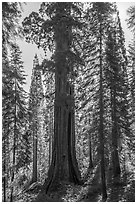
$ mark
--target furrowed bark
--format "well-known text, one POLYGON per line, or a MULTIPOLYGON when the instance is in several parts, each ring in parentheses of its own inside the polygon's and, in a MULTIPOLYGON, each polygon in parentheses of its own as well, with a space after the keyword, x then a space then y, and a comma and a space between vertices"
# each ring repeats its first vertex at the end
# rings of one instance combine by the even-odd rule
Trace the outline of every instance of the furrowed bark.
POLYGON ((100 109, 100 118, 99 131, 100 147, 100 156, 101 162, 100 160, 101 170, 101 174, 102 190, 102 199, 105 200, 107 199, 106 182, 105 169, 104 149, 104 135, 103 118, 103 110, 104 112, 103 107, 103 76, 102 71, 103 73, 102 66, 103 68, 102 61, 102 32, 101 15, 100 17, 100 99, 99 103, 100 109))
MULTIPOLYGON (((70 83, 69 78, 70 68, 67 61, 67 53, 70 48, 68 41, 69 37, 66 33, 66 27, 63 21, 58 22, 60 25, 55 26, 55 30, 54 30, 56 38, 55 39, 56 44, 55 59, 55 92, 54 115, 54 134, 53 143, 52 160, 51 165, 49 169, 48 179, 44 185, 47 192, 52 190, 56 188, 61 182, 68 181, 76 183, 80 183, 80 173, 78 169, 78 166, 76 158, 75 145, 75 139, 74 104, 74 86, 70 83)), ((72 31, 72 27, 69 25, 68 29, 70 34, 72 31)))
POLYGON ((119 177, 121 172, 119 159, 118 148, 118 128, 116 114, 116 99, 115 95, 116 96, 115 86, 114 84, 114 88, 113 93, 111 89, 111 100, 112 106, 111 104, 112 108, 112 158, 113 170, 113 174, 114 178, 119 177))

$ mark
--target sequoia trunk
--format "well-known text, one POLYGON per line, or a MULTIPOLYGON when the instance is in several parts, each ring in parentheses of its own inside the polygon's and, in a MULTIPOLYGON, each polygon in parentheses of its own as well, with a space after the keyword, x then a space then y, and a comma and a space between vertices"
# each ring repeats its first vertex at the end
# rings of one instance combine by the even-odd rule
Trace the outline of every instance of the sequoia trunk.
POLYGON ((100 97, 99 101, 100 117, 99 132, 100 148, 100 157, 101 161, 100 162, 101 170, 101 174, 102 190, 102 199, 105 201, 107 199, 106 184, 105 167, 104 149, 104 133, 103 118, 103 114, 104 110, 103 109, 103 73, 102 54, 102 26, 101 22, 102 20, 100 15, 100 77, 99 75, 100 81, 100 97))
MULTIPOLYGON (((75 134, 74 101, 74 87, 70 81, 69 74, 71 74, 72 67, 69 66, 67 59, 67 53, 70 50, 69 35, 72 29, 70 25, 66 28, 65 22, 61 19, 58 24, 55 26, 54 30, 56 38, 55 39, 56 44, 55 59, 55 92, 54 115, 54 133, 52 153, 52 160, 51 165, 49 169, 49 175, 48 180, 45 184, 46 192, 51 190, 57 186, 61 181, 70 181, 75 183, 79 183, 80 179, 80 174, 78 169, 78 165, 76 160, 75 145, 75 134)), ((61 14, 60 12, 57 17, 60 18, 61 14)), ((60 11, 61 12, 65 12, 65 8, 64 10, 60 11)))
MULTIPOLYGON (((57 94, 55 99, 54 126, 54 139, 52 155, 52 160, 51 165, 49 171, 49 179, 46 185, 46 190, 51 190, 54 186, 58 185, 60 181, 69 181, 77 183, 79 182, 80 176, 76 159, 75 148, 75 142, 74 121, 74 100, 72 99, 72 95, 68 95, 66 94, 64 89, 64 94, 59 93, 57 94)), ((56 76, 56 80, 57 80, 60 85, 62 81, 60 77, 60 83, 58 80, 58 76, 56 76)), ((65 79, 63 83, 67 83, 65 79)), ((66 87, 64 86, 61 88, 63 89, 66 87)))
POLYGON ((5 136, 4 134, 4 138, 3 141, 4 139, 3 144, 3 176, 4 174, 3 181, 3 202, 6 202, 6 143, 5 139, 6 141, 5 136))

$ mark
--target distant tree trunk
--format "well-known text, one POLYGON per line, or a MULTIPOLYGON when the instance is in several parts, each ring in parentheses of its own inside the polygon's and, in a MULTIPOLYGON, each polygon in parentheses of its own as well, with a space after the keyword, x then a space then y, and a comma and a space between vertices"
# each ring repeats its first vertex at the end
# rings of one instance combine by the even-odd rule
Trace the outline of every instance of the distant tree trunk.
POLYGON ((102 190, 102 199, 105 200, 107 199, 106 184, 105 167, 104 150, 104 135, 103 118, 103 110, 104 112, 103 107, 103 80, 102 71, 103 73, 102 66, 103 66, 102 63, 102 26, 101 22, 102 20, 100 15, 100 31, 99 29, 100 35, 100 99, 99 103, 100 111, 100 117, 99 132, 100 148, 101 167, 101 174, 102 190))
MULTIPOLYGON (((32 182, 36 182, 37 180, 37 140, 38 139, 34 138, 33 143, 33 175, 32 182)), ((36 137, 35 135, 34 137, 36 137)))
MULTIPOLYGON (((15 156, 16 150, 15 146, 16 144, 15 140, 16 140, 14 135, 14 139, 13 150, 13 166, 11 180, 11 184, 12 184, 14 180, 15 172, 14 173, 15 169, 15 156)), ((12 185, 11 189, 10 202, 13 202, 13 191, 14 187, 12 185)))
MULTIPOLYGON (((117 75, 119 74, 118 71, 118 67, 117 70, 115 66, 111 68, 113 68, 113 75, 114 77, 112 78, 111 85, 111 107, 112 123, 112 162, 113 170, 112 168, 114 178, 118 177, 120 175, 121 169, 120 171, 120 166, 118 150, 118 145, 119 133, 117 119, 117 115, 116 98, 116 91, 117 75)), ((114 30, 114 41, 116 45, 116 33, 114 30)), ((115 45, 113 49, 117 49, 115 47, 115 45)))
MULTIPOLYGON (((55 93, 54 116, 54 137, 53 141, 52 160, 48 175, 48 180, 45 184, 46 192, 51 190, 62 181, 70 181, 75 183, 79 183, 80 179, 80 173, 78 169, 78 165, 76 160, 75 143, 75 134, 74 111, 74 92, 73 88, 68 80, 69 68, 73 68, 68 66, 66 57, 66 53, 69 49, 68 40, 69 36, 66 36, 66 32, 64 22, 60 22, 60 25, 57 25, 55 29, 56 42, 55 61, 55 93)), ((69 32, 71 33, 71 27, 68 27, 69 32)))
MULTIPOLYGON (((33 172, 32 179, 32 183, 37 181, 37 121, 34 121, 33 126, 33 172)), ((34 120, 38 119, 37 118, 36 116, 34 120)), ((36 110, 37 112, 37 108, 36 106, 36 110)))
POLYGON ((3 182, 3 201, 6 202, 7 202, 7 191, 8 181, 8 177, 10 177, 8 169, 9 169, 10 159, 10 157, 9 154, 7 158, 7 154, 9 153, 9 134, 8 136, 9 128, 9 122, 6 127, 2 128, 4 129, 3 136, 4 137, 3 140, 4 141, 3 148, 3 161, 4 159, 3 168, 4 179, 3 182))
POLYGON ((5 136, 4 134, 4 138, 3 141, 4 139, 3 148, 3 176, 4 174, 3 183, 3 202, 6 202, 6 145, 5 136))
POLYGON ((51 135, 49 133, 49 167, 51 163, 51 152, 52 154, 51 147, 51 135))
MULTIPOLYGON (((93 167, 93 162, 92 151, 91 138, 91 133, 88 134, 88 138, 89 152, 89 165, 88 169, 91 170, 93 167)), ((90 114, 90 112, 88 116, 89 118, 89 127, 90 125, 90 116, 91 118, 90 114)))
POLYGON ((43 97, 43 88, 42 84, 41 73, 39 68, 39 64, 37 55, 35 55, 33 63, 32 77, 30 89, 29 107, 30 114, 29 117, 30 129, 32 133, 33 141, 32 140, 33 150, 33 167, 32 178, 30 182, 30 184, 37 181, 37 150, 38 142, 39 126, 38 128, 39 122, 39 117, 38 117, 40 105, 41 101, 43 97))
MULTIPOLYGON (((131 69, 132 69, 131 72, 132 77, 131 88, 131 94, 133 102, 133 108, 135 105, 135 64, 134 60, 135 60, 133 57, 132 61, 133 59, 133 63, 131 69)), ((133 111, 135 111, 134 108, 133 111)))
POLYGON ((114 82, 115 84, 115 79, 113 83, 112 81, 113 85, 114 83, 113 88, 113 92, 111 89, 111 100, 112 106, 111 104, 112 110, 112 158, 113 170, 113 174, 114 178, 120 175, 121 170, 120 169, 119 155, 118 152, 118 127, 117 123, 116 110, 116 93, 115 86, 114 82))
MULTIPOLYGON (((16 116, 17 112, 16 101, 16 87, 17 89, 16 85, 17 87, 16 80, 15 78, 15 106, 14 121, 14 129, 13 144, 13 158, 12 165, 13 165, 11 177, 11 184, 13 185, 14 178, 15 174, 15 166, 16 152, 16 146, 17 132, 17 120, 16 116)), ((11 189, 10 200, 10 202, 13 202, 13 193, 14 187, 12 185, 11 189)))
POLYGON ((50 113, 49 114, 50 116, 49 121, 50 119, 49 124, 49 165, 50 167, 52 156, 52 139, 53 127, 53 123, 52 119, 53 121, 52 116, 53 118, 52 114, 52 110, 50 108, 50 113))
POLYGON ((89 169, 92 169, 93 167, 93 161, 92 156, 92 152, 91 139, 91 135, 89 133, 89 140, 88 138, 89 142, 89 169))

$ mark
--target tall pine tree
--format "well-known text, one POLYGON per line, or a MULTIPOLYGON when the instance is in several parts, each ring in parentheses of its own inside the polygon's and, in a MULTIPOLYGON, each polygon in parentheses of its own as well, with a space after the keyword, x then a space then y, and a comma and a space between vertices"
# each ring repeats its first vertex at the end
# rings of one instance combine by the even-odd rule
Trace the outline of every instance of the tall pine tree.
POLYGON ((29 126, 31 134, 33 138, 33 142, 32 140, 33 146, 33 169, 32 178, 32 182, 36 182, 37 180, 37 154, 38 148, 37 150, 38 142, 38 132, 39 126, 38 115, 40 104, 43 98, 43 88, 41 74, 40 68, 37 55, 35 55, 33 63, 33 68, 32 73, 30 90, 29 97, 29 126))
MULTIPOLYGON (((6 137, 6 141, 8 141, 9 145, 9 149, 13 150, 11 151, 9 156, 8 154, 10 165, 11 163, 10 169, 11 167, 11 179, 10 183, 11 187, 10 201, 13 201, 13 184, 16 174, 18 168, 19 168, 17 164, 17 156, 18 158, 20 152, 18 151, 19 147, 19 142, 22 138, 22 135, 25 129, 25 125, 27 120, 26 117, 26 93, 23 88, 23 86, 25 82, 25 76, 23 68, 23 63, 21 60, 21 53, 19 47, 15 44, 14 47, 12 45, 11 53, 11 57, 9 61, 9 68, 8 72, 3 72, 3 85, 4 85, 3 90, 3 133, 6 137), (6 73, 6 78, 4 77, 5 75, 6 73), (4 134, 5 132, 6 130, 6 135, 4 134)), ((4 66, 8 67, 4 64, 4 66)))
POLYGON ((98 143, 98 151, 100 159, 101 176, 102 190, 102 196, 103 200, 105 200, 107 196, 106 189, 106 177, 105 172, 106 172, 105 168, 106 164, 105 151, 106 142, 105 144, 106 138, 106 133, 105 135, 106 130, 105 126, 106 120, 105 114, 106 110, 106 105, 105 84, 104 74, 105 64, 105 52, 104 52, 106 36, 107 36, 107 29, 110 23, 112 23, 111 18, 112 12, 114 11, 114 7, 113 4, 109 3, 98 2, 90 5, 90 6, 87 10, 87 21, 89 25, 89 29, 87 34, 88 38, 87 41, 87 45, 86 42, 84 46, 86 49, 84 54, 86 59, 87 71, 84 73, 87 74, 85 83, 89 86, 90 83, 89 92, 89 98, 92 101, 88 100, 84 103, 90 108, 88 109, 93 111, 93 119, 92 124, 96 124, 91 127, 93 128, 91 132, 93 138, 94 138, 94 134, 99 136, 97 140, 96 138, 96 142, 98 143))
MULTIPOLYGON (((4 155, 3 161, 7 162, 4 164, 3 171, 6 171, 5 175, 8 175, 9 157, 7 153, 9 148, 9 136, 11 132, 11 130, 10 126, 12 118, 11 113, 12 112, 9 107, 10 101, 10 97, 12 93, 13 83, 12 78, 11 80, 12 71, 9 65, 9 61, 8 59, 9 55, 9 51, 8 48, 13 46, 14 44, 15 36, 20 36, 22 32, 21 33, 21 28, 18 23, 21 13, 17 3, 2 2, 2 7, 2 55, 2 74, 3 78, 2 79, 3 85, 2 89, 3 95, 3 130, 4 128, 3 135, 3 152, 5 156, 4 155)), ((6 178, 4 177, 4 201, 6 201, 6 186, 9 182, 5 180, 6 178)))

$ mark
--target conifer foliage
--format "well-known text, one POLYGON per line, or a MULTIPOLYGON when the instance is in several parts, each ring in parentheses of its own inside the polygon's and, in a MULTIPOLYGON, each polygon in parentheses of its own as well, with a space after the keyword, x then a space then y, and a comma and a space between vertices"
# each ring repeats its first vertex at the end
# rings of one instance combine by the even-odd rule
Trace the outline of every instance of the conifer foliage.
POLYGON ((19 24, 19 20, 21 16, 20 6, 18 2, 2 2, 2 36, 3 44, 8 44, 6 45, 10 46, 14 45, 14 40, 16 40, 16 37, 22 36, 22 29, 20 25, 19 24))
MULTIPOLYGON (((23 88, 23 86, 25 82, 25 76, 24 72, 23 63, 21 60, 21 52, 18 46, 14 44, 14 48, 12 45, 11 53, 11 57, 8 64, 10 66, 5 68, 10 68, 7 72, 4 68, 3 73, 3 85, 4 83, 3 92, 3 131, 5 132, 4 141, 8 142, 8 154, 10 154, 9 163, 10 161, 10 167, 7 163, 9 169, 11 170, 11 178, 10 184, 11 188, 10 201, 14 200, 13 199, 13 182, 17 179, 16 175, 17 176, 16 172, 23 166, 27 164, 26 160, 29 155, 27 154, 26 153, 26 145, 24 149, 22 141, 24 141, 24 139, 23 135, 25 132, 25 128, 27 123, 27 119, 26 114, 27 114, 26 103, 26 97, 27 97, 26 93, 23 88), (23 151, 25 155, 26 154, 26 158, 21 157, 23 151), (10 69, 10 74, 9 75, 9 71, 10 69)), ((6 66, 4 63, 4 67, 6 66)))
POLYGON ((127 71, 129 83, 129 91, 130 99, 129 103, 132 108, 131 109, 131 117, 132 119, 130 120, 132 124, 131 129, 132 133, 132 137, 131 136, 130 141, 131 147, 130 147, 132 154, 131 152, 132 158, 134 158, 135 148, 135 140, 133 138, 134 138, 135 130, 135 6, 131 6, 133 7, 129 7, 128 11, 127 9, 128 16, 129 16, 127 20, 128 26, 133 35, 131 42, 129 43, 128 50, 128 71, 127 71))

